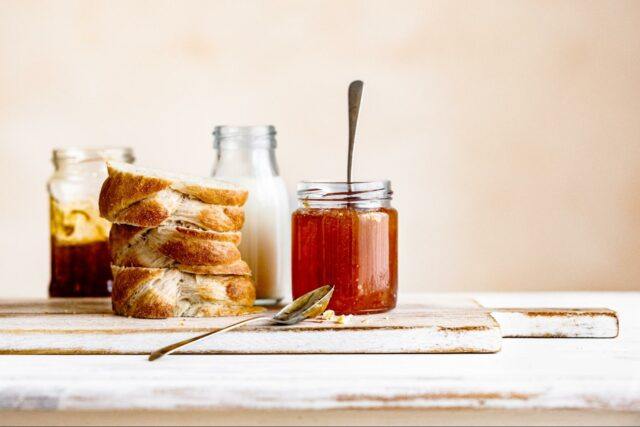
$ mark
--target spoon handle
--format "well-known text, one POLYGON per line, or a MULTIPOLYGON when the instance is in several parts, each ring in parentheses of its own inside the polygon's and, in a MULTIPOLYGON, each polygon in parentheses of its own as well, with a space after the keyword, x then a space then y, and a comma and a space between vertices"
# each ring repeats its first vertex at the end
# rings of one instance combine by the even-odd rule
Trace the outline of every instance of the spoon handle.
POLYGON ((351 184, 351 176, 353 152, 357 123, 363 88, 363 81, 357 80, 350 83, 348 90, 348 105, 349 127, 349 144, 347 174, 347 182, 351 184))
POLYGON ((150 361, 156 360, 165 355, 172 353, 176 350, 191 343, 195 342, 215 334, 230 331, 240 326, 260 320, 267 319, 270 317, 264 316, 257 316, 232 324, 221 329, 205 333, 161 348, 151 353, 148 359, 150 361))

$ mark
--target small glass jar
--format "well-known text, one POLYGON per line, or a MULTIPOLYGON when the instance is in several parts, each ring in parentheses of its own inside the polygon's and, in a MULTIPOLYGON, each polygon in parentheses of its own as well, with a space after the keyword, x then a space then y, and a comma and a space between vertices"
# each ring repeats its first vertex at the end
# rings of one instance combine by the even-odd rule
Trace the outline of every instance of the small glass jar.
POLYGON ((249 191, 249 196, 245 206, 245 221, 242 231, 242 238, 239 247, 243 259, 251 269, 256 288, 256 304, 263 305, 275 304, 287 296, 290 285, 290 213, 289 198, 284 181, 279 173, 276 157, 276 129, 272 126, 217 126, 214 131, 214 147, 217 151, 217 159, 211 176, 241 185, 249 191))
POLYGON ((395 308, 397 298, 397 211, 390 205, 392 193, 389 181, 351 182, 301 182, 298 186, 299 207, 292 215, 292 286, 294 299, 323 285, 333 285, 335 289, 328 308, 339 314, 366 314, 384 312, 395 308))
POLYGON ((98 199, 101 186, 107 175, 105 160, 114 160, 132 163, 134 159, 131 148, 68 148, 53 150, 53 162, 56 169, 47 184, 50 200, 51 275, 49 289, 49 297, 101 297, 110 295, 112 283, 108 242, 110 223, 99 216, 98 199))

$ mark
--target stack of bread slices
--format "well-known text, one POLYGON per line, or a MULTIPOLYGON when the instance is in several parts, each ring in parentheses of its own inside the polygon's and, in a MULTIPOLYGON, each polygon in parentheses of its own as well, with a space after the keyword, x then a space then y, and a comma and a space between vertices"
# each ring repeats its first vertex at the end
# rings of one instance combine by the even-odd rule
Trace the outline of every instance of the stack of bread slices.
POLYGON ((119 315, 146 318, 239 315, 254 312, 255 290, 249 267, 242 259, 238 248, 244 217, 243 205, 248 197, 248 192, 234 185, 209 178, 199 178, 160 172, 136 167, 125 163, 110 162, 107 166, 109 175, 102 187, 99 202, 101 216, 112 222, 109 240, 114 280, 112 298, 114 312, 119 315))

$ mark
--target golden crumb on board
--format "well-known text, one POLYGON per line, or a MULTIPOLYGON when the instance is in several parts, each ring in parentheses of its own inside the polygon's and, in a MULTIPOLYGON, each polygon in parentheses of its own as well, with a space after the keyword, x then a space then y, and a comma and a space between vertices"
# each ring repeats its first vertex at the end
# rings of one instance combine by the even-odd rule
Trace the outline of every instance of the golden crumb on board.
POLYGON ((326 310, 320 317, 321 322, 322 321, 329 321, 333 322, 337 324, 346 324, 350 323, 352 316, 353 315, 340 315, 336 316, 335 312, 332 310, 326 310))
POLYGON ((343 315, 339 315, 341 316, 337 316, 336 320, 334 321, 338 324, 346 324, 350 323, 351 317, 353 316, 349 315, 347 316, 343 315))
POLYGON ((321 318, 324 320, 333 320, 335 317, 335 312, 332 310, 327 310, 322 313, 321 318))

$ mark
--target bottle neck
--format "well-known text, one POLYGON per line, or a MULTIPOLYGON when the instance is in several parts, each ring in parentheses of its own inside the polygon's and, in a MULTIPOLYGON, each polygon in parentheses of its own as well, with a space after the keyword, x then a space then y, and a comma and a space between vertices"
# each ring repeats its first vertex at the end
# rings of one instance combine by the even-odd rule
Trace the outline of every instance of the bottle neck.
POLYGON ((264 147, 259 148, 237 147, 223 147, 217 149, 216 161, 213 172, 213 176, 228 177, 258 177, 279 176, 279 171, 276 159, 274 148, 264 147))

